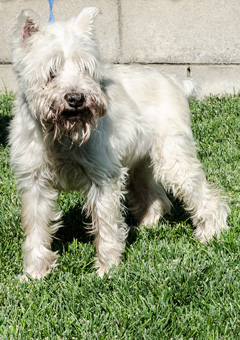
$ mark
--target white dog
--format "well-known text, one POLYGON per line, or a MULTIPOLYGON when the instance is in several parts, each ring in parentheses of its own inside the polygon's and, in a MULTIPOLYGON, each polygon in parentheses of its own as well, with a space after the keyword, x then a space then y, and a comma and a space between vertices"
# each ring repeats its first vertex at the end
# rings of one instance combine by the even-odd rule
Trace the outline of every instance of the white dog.
POLYGON ((123 218, 123 198, 126 194, 132 212, 142 226, 154 226, 164 214, 170 210, 171 204, 164 190, 169 190, 183 202, 192 219, 196 237, 201 241, 207 240, 228 227, 226 223, 228 208, 217 191, 208 184, 197 156, 191 128, 188 102, 184 93, 184 86, 190 85, 164 76, 153 68, 140 66, 104 66, 100 61, 93 30, 93 21, 99 10, 93 7, 87 7, 74 17, 65 22, 58 22, 51 24, 43 24, 35 13, 28 10, 21 13, 15 31, 13 49, 13 62, 19 84, 19 93, 10 132, 11 162, 16 174, 22 199, 22 221, 26 239, 23 244, 24 270, 33 277, 41 278, 55 266, 57 254, 51 251, 52 237, 60 225, 60 216, 55 203, 59 190, 77 190, 86 196, 85 211, 92 219, 91 231, 95 236, 98 274, 102 276, 113 265, 118 264, 124 249, 128 229, 123 218))

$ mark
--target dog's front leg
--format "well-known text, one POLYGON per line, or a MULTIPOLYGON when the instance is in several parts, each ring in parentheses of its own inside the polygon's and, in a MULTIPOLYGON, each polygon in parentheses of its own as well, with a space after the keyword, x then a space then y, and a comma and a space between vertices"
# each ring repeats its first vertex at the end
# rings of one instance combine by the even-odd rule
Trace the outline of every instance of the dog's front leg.
POLYGON ((57 211, 55 202, 57 195, 57 193, 51 186, 38 176, 38 178, 24 186, 22 190, 22 223, 25 235, 25 240, 22 247, 23 251, 24 271, 29 274, 34 278, 40 278, 50 271, 55 265, 57 254, 50 249, 53 235, 59 227, 59 223, 60 215, 57 211))
POLYGON ((113 265, 117 265, 119 262, 125 247, 125 242, 127 235, 127 227, 124 221, 124 219, 121 213, 121 202, 122 192, 119 183, 109 183, 101 186, 93 184, 87 196, 87 202, 85 207, 89 215, 91 214, 92 218, 92 232, 95 236, 95 243, 97 254, 96 267, 97 267, 99 276, 102 277, 109 269, 113 265))

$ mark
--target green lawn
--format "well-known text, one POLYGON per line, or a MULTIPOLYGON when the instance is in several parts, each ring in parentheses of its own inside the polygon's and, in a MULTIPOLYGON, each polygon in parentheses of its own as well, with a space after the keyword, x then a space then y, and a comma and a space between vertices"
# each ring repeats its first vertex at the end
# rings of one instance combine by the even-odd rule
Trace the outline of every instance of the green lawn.
MULTIPOLYGON (((214 240, 208 244, 202 245, 192 237, 192 225, 179 202, 174 202, 173 215, 160 222, 156 229, 148 231, 131 228, 128 245, 121 265, 112 272, 112 277, 99 279, 95 273, 94 264, 95 251, 92 240, 84 231, 81 212, 83 198, 78 197, 77 193, 59 195, 59 204, 64 213, 64 223, 66 227, 58 232, 52 248, 60 250, 59 265, 45 280, 22 282, 17 278, 22 271, 21 246, 23 237, 20 214, 20 203, 13 174, 9 167, 9 149, 7 145, 7 128, 11 115, 13 95, 9 94, 0 95, 0 299, 0 339, 51 339, 110 339, 240 339, 240 213, 240 95, 222 97, 209 97, 199 103, 191 103, 191 110, 194 133, 199 151, 199 157, 203 163, 207 178, 223 191, 228 198, 231 211, 229 218, 230 231, 222 235, 221 241, 214 240)), ((128 217, 129 224, 133 224, 132 218, 128 217)))

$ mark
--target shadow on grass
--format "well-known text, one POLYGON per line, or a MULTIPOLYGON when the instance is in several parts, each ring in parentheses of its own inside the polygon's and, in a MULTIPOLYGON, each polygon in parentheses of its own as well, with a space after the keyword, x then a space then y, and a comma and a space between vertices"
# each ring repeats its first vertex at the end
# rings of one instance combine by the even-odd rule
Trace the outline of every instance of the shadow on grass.
POLYGON ((9 92, 1 93, 1 90, 0 93, 0 145, 5 146, 3 147, 7 146, 8 142, 9 125, 12 118, 13 100, 15 99, 15 95, 13 93, 9 92))
MULTIPOLYGON (((59 229, 55 236, 52 247, 54 251, 58 250, 60 255, 66 247, 76 239, 80 242, 84 243, 88 243, 93 242, 94 237, 88 233, 87 227, 91 225, 91 219, 86 217, 86 216, 82 211, 82 203, 77 203, 74 207, 70 207, 69 211, 64 214, 62 218, 63 227, 59 229)), ((171 214, 164 216, 164 220, 169 223, 169 228, 164 231, 161 230, 157 231, 153 229, 149 229, 149 238, 154 237, 158 234, 162 238, 166 237, 171 230, 170 229, 181 223, 189 218, 180 201, 176 200, 170 195, 169 196, 173 205, 171 212, 171 214)), ((137 225, 137 222, 127 209, 127 211, 125 218, 126 223, 129 227, 129 232, 127 240, 127 245, 130 246, 137 241, 138 233, 139 229, 137 225)), ((183 227, 177 232, 184 235, 186 232, 183 227)))
POLYGON ((64 213, 62 220, 63 227, 58 230, 55 236, 52 247, 54 251, 58 250, 61 255, 63 249, 75 239, 76 239, 80 242, 85 243, 93 242, 93 236, 89 234, 87 230, 87 226, 91 223, 91 220, 86 218, 85 214, 82 211, 82 206, 79 202, 75 206, 71 207, 68 212, 64 213))
MULTIPOLYGON (((184 227, 180 227, 183 222, 187 221, 187 223, 192 225, 189 214, 186 211, 183 206, 183 203, 177 199, 175 199, 172 195, 168 193, 168 196, 172 204, 172 208, 170 213, 165 215, 162 220, 159 220, 160 228, 156 229, 154 228, 148 228, 148 239, 158 237, 161 239, 168 238, 171 233, 171 237, 176 237, 176 239, 184 235, 188 235, 188 231, 184 227), (167 222, 167 227, 161 228, 161 224, 166 224, 167 222)), ((127 245, 130 246, 136 241, 138 235, 139 227, 137 226, 137 222, 132 218, 134 217, 129 216, 131 221, 134 223, 128 224, 130 229, 127 241, 127 245)))
POLYGON ((7 146, 8 142, 9 125, 12 118, 9 116, 0 116, 0 145, 5 146, 3 147, 7 146))

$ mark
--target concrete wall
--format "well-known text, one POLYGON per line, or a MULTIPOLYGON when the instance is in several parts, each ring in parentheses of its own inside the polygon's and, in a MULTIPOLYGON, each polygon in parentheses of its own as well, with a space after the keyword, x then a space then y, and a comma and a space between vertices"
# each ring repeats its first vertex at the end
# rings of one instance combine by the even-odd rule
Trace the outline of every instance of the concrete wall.
MULTIPOLYGON (((164 72, 195 77, 202 88, 202 95, 211 93, 216 94, 240 92, 240 0, 90 0, 55 0, 53 8, 55 20, 67 18, 76 13, 84 6, 93 5, 101 8, 102 14, 96 19, 96 31, 103 60, 116 63, 151 63, 164 72)), ((9 89, 15 91, 16 87, 15 77, 12 71, 10 46, 11 38, 11 30, 21 9, 31 8, 41 14, 47 21, 49 17, 49 7, 48 0, 0 0, 0 90, 9 89)))

